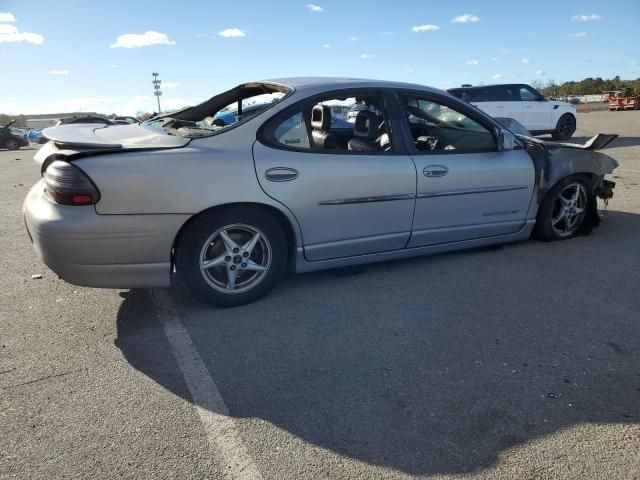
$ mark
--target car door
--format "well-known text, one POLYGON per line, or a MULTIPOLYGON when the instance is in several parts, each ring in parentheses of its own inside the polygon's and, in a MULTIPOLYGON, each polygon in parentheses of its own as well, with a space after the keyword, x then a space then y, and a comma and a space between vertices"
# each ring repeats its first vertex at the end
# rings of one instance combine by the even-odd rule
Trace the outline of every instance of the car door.
MULTIPOLYGON (((311 148, 309 114, 311 104, 322 102, 323 98, 316 98, 309 102, 302 102, 286 110, 267 122, 259 134, 253 149, 256 172, 260 185, 267 194, 287 207, 296 217, 302 232, 305 259, 314 261, 400 249, 405 247, 410 235, 415 202, 416 174, 414 163, 406 151, 402 137, 391 131, 392 145, 391 151, 354 152, 344 148, 334 150, 311 148)), ((334 93, 323 99, 344 98, 348 94, 334 93)), ((339 128, 344 129, 346 122, 338 120, 339 128)), ((373 92, 382 102, 381 92, 373 92)))
POLYGON ((551 105, 545 98, 534 89, 526 85, 519 86, 518 92, 523 106, 524 118, 523 124, 529 131, 547 131, 552 129, 551 122, 551 105))
POLYGON ((405 113, 404 130, 417 171, 417 195, 412 233, 408 247, 432 245, 514 233, 520 230, 524 225, 533 193, 535 174, 531 159, 524 149, 498 151, 493 125, 470 108, 434 94, 408 92, 398 92, 400 107, 405 113))
POLYGON ((512 85, 495 85, 488 88, 495 105, 495 113, 491 114, 492 117, 497 118, 511 118, 516 120, 521 123, 524 121, 524 114, 522 102, 520 102, 520 98, 516 87, 512 85))

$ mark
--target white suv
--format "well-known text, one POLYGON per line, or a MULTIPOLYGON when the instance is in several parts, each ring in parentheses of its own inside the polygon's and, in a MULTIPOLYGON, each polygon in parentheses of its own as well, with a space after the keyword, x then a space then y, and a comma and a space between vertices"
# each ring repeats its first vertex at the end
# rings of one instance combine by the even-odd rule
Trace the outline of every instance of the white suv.
POLYGON ((447 91, 455 96, 471 103, 495 118, 513 118, 523 125, 534 135, 547 134, 552 134, 553 138, 559 140, 567 140, 573 135, 576 129, 576 109, 574 105, 561 101, 549 100, 529 85, 521 84, 505 84, 499 85, 454 88, 447 91))

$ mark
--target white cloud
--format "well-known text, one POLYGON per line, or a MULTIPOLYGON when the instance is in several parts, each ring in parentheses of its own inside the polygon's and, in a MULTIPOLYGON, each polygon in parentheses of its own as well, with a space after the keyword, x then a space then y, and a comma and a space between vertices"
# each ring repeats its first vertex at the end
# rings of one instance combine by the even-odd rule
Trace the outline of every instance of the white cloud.
POLYGON ((384 31, 383 30, 382 35, 389 36, 393 35, 393 33, 389 31, 384 31))
POLYGON ((50 70, 48 73, 51 75, 56 75, 60 76, 69 75, 71 71, 67 70, 50 70))
POLYGON ((18 29, 15 26, 7 24, 0 24, 0 34, 14 34, 18 33, 18 29))
POLYGON ((375 55, 364 53, 360 55, 360 58, 365 59, 370 59, 375 58, 375 55))
POLYGON ((466 62, 467 65, 474 65, 474 66, 479 64, 480 62, 476 59, 468 59, 466 62))
POLYGON ((407 73, 414 73, 414 69, 411 67, 410 67, 406 69, 407 73))
POLYGON ((332 48, 332 45, 330 44, 323 44, 323 48, 328 49, 332 48))
POLYGON ((111 67, 115 69, 119 67, 118 66, 117 64, 112 64, 111 67))
POLYGON ((351 41, 355 41, 359 40, 359 38, 355 36, 353 36, 348 39, 351 41))
POLYGON ((504 76, 500 73, 498 73, 493 75, 492 74, 492 79, 497 80, 501 79, 504 76))
POLYGON ((424 24, 422 25, 418 25, 411 28, 412 31, 417 33, 431 31, 435 31, 439 30, 440 27, 436 25, 430 24, 424 24))
POLYGON ((475 15, 471 14, 464 14, 455 17, 450 21, 453 23, 464 23, 475 22, 479 22, 479 17, 475 15))
POLYGON ((21 32, 14 25, 4 24, 0 24, 0 43, 6 43, 25 42, 38 45, 44 43, 44 38, 41 34, 26 32, 21 32))
POLYGON ((527 64, 528 64, 532 61, 529 58, 525 57, 524 57, 521 59, 522 63, 527 64))
POLYGON ((225 38, 244 37, 246 36, 245 32, 237 28, 228 28, 218 33, 218 35, 225 38))
POLYGON ((539 76, 543 76, 545 75, 545 71, 541 69, 535 71, 535 74, 539 76))
POLYGON ((587 32, 580 32, 578 33, 568 34, 568 37, 572 38, 576 38, 583 37, 587 36, 587 32))
POLYGON ((313 4, 309 3, 311 4, 306 4, 306 8, 313 12, 322 12, 324 9, 321 7, 315 4, 313 4))
POLYGON ((164 89, 171 89, 176 88, 180 86, 180 83, 172 82, 164 82, 164 80, 161 84, 161 88, 164 89))
POLYGON ((498 58, 497 57, 493 57, 492 56, 491 61, 498 61, 498 58))
POLYGON ((15 22, 17 21, 15 16, 11 13, 7 12, 5 13, 0 13, 0 22, 15 22))
POLYGON ((638 62, 634 60, 632 60, 628 63, 633 66, 639 65, 638 64, 638 62))
POLYGON ((111 48, 129 48, 142 47, 154 45, 175 45, 175 41, 172 41, 167 35, 167 34, 155 31, 148 31, 142 34, 124 34, 117 37, 116 42, 110 45, 111 48))
POLYGON ((596 21, 601 19, 601 16, 600 16, 596 14, 593 14, 589 15, 574 15, 571 19, 572 22, 581 22, 596 21))

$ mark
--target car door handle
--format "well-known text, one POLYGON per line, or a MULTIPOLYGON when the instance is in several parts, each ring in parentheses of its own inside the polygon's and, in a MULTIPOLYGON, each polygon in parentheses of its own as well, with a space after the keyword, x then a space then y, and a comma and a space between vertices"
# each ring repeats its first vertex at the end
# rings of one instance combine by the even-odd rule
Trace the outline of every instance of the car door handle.
POLYGON ((299 172, 293 168, 283 167, 276 167, 269 169, 265 172, 265 176, 268 180, 276 182, 281 182, 290 181, 295 179, 299 177, 299 172))
POLYGON ((446 175, 450 171, 446 166, 438 165, 430 165, 423 168, 423 175, 427 177, 441 177, 446 175))

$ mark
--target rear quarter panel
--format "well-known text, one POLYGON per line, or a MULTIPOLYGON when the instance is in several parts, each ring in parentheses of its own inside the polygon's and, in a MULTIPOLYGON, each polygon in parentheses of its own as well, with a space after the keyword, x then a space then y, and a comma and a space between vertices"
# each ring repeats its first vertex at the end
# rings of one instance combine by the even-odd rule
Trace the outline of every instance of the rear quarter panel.
POLYGON ((165 150, 111 153, 78 159, 73 163, 88 174, 100 191, 101 199, 96 205, 97 213, 103 215, 140 215, 181 214, 194 215, 212 207, 233 203, 257 203, 275 207, 288 218, 298 237, 299 231, 295 218, 288 210, 263 192, 257 180, 251 150, 255 136, 241 128, 236 128, 214 137, 195 139, 186 147, 165 150))

